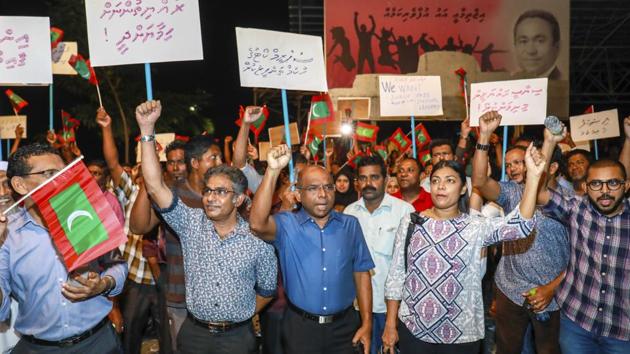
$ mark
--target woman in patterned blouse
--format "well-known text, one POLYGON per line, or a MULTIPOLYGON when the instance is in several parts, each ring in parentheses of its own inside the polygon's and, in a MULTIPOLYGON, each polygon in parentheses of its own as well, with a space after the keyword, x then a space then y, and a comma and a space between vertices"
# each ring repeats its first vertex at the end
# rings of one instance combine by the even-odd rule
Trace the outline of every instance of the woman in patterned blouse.
POLYGON ((434 207, 419 214, 412 214, 403 218, 397 232, 392 263, 386 283, 387 317, 383 340, 386 354, 398 342, 401 353, 478 353, 484 334, 484 322, 481 283, 483 273, 484 259, 480 256, 482 247, 503 241, 526 237, 534 227, 534 212, 538 185, 545 164, 541 154, 530 144, 525 158, 528 171, 525 190, 519 207, 505 217, 487 218, 467 214, 460 200, 467 195, 464 170, 454 161, 442 161, 435 165, 431 177, 431 194, 434 207))

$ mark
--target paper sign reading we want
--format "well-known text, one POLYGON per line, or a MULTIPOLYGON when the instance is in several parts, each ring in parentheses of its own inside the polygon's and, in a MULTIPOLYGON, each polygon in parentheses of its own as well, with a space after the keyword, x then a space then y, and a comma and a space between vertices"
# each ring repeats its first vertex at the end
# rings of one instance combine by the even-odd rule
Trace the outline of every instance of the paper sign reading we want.
POLYGON ((610 110, 576 116, 571 117, 570 120, 571 136, 574 141, 585 141, 597 139, 602 139, 616 137, 620 136, 620 129, 617 109, 610 110))
POLYGON ((543 124, 546 116, 547 104, 547 78, 541 78, 537 79, 517 80, 477 83, 471 84, 470 107, 470 126, 479 126, 479 120, 480 116, 489 111, 497 111, 502 116, 501 125, 506 125, 510 126, 519 125, 532 125, 543 124))
POLYGON ((203 58, 198 0, 157 0, 125 1, 85 0, 91 66, 101 66, 193 60, 202 60, 203 58))
POLYGON ((236 27, 236 33, 240 79, 241 87, 253 87, 328 92, 323 54, 322 37, 264 30, 236 27))
POLYGON ((440 76, 414 76, 399 75, 395 76, 379 76, 380 100, 380 116, 435 116, 443 114, 441 85, 440 76))
POLYGON ((50 40, 50 25, 48 17, 26 17, 0 16, 0 85, 7 85, 48 84, 52 83, 51 45, 50 40))

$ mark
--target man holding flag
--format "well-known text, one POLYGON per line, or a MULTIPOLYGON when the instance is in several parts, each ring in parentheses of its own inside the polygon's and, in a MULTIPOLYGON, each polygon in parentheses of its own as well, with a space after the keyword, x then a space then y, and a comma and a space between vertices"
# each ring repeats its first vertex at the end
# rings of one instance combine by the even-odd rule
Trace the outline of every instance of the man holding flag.
MULTIPOLYGON (((12 353, 46 352, 51 353, 117 353, 121 351, 118 339, 107 317, 112 305, 106 296, 120 294, 127 274, 127 267, 118 253, 110 252, 89 263, 89 271, 85 276, 69 274, 64 263, 69 260, 58 256, 70 252, 54 246, 51 240, 53 229, 50 213, 44 213, 41 206, 32 197, 25 200, 24 207, 10 216, 7 224, 5 216, 0 216, 0 233, 7 232, 7 238, 0 251, 0 320, 6 319, 9 314, 10 295, 20 304, 20 311, 14 327, 22 336, 12 353)), ((76 183, 72 186, 58 191, 46 201, 55 209, 52 217, 66 220, 60 223, 68 242, 72 244, 71 251, 79 255, 94 250, 93 235, 97 233, 92 229, 85 233, 76 231, 92 226, 105 230, 105 239, 109 238, 110 220, 101 220, 102 197, 97 204, 90 204, 94 196, 85 194, 84 184, 76 183), (68 210, 56 206, 58 201, 70 206, 81 205, 83 210, 72 210, 67 218, 62 218, 68 210), (78 194, 68 197, 67 191, 77 189, 78 194), (76 229, 72 233, 73 223, 76 229)), ((7 174, 14 191, 21 195, 26 195, 36 190, 45 191, 47 186, 39 187, 45 182, 52 184, 48 179, 66 167, 63 160, 49 145, 34 144, 19 148, 10 158, 7 174)))

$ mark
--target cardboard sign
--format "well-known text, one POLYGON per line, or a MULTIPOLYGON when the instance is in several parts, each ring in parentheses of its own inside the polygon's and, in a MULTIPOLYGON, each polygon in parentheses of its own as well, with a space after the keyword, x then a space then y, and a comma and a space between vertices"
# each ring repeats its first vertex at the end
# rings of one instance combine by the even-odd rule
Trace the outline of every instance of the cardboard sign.
POLYGON ((8 116, 0 116, 0 139, 16 139, 15 130, 17 125, 21 125, 22 128, 24 128, 24 133, 22 134, 22 138, 27 138, 27 116, 23 115, 10 115, 8 116))
POLYGON ((436 116, 443 115, 442 102, 442 94, 440 76, 416 76, 399 75, 395 76, 379 76, 380 116, 436 116))
POLYGON ((77 75, 76 70, 68 62, 71 56, 78 54, 78 47, 77 42, 60 42, 56 47, 52 49, 52 70, 53 74, 60 75, 77 75))
POLYGON ((47 85, 52 83, 51 56, 50 25, 48 17, 34 17, 0 16, 0 85, 47 85))
POLYGON ((92 66, 101 66, 193 60, 203 60, 203 55, 198 0, 163 0, 119 1, 85 0, 90 58, 92 66))
MULTIPOLYGON (((282 126, 278 126, 270 128, 268 130, 270 141, 272 147, 285 143, 286 143, 285 138, 285 134, 284 125, 280 125, 282 126)), ((292 145, 299 145, 300 141, 297 123, 290 123, 289 126, 291 142, 292 145)))
MULTIPOLYGON (((166 157, 165 150, 168 144, 175 140, 175 133, 162 133, 160 134, 155 134, 156 146, 157 151, 158 149, 159 161, 166 161, 166 157)), ((136 161, 137 163, 141 162, 141 143, 142 142, 138 141, 136 149, 136 161)))
POLYGON ((617 109, 575 116, 570 118, 570 126, 571 136, 574 141, 585 141, 597 139, 602 139, 616 137, 620 136, 620 129, 617 109))
POLYGON ((271 143, 269 142, 259 142, 258 146, 259 160, 262 161, 267 161, 267 155, 269 151, 271 148, 271 143))
POLYGON ((336 112, 340 112, 340 117, 342 121, 357 120, 366 120, 370 119, 370 115, 371 99, 368 97, 343 97, 337 99, 337 107, 336 112))
POLYGON ((470 126, 479 126, 479 120, 480 116, 489 111, 498 111, 502 116, 501 126, 508 125, 508 126, 521 125, 531 125, 544 124, 547 108, 547 78, 541 78, 537 79, 517 80, 477 83, 471 84, 470 105, 470 126))
POLYGON ((237 27, 236 29, 240 82, 242 87, 253 87, 328 92, 323 54, 322 37, 282 32, 237 27))

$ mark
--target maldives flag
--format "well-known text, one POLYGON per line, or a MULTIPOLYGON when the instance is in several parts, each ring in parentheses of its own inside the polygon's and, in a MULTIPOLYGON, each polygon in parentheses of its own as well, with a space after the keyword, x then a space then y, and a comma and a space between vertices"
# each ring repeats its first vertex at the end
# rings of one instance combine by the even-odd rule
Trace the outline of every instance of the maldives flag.
POLYGON ((64 145, 76 141, 76 134, 74 129, 64 130, 66 129, 62 130, 60 134, 57 134, 57 138, 59 142, 59 143, 64 145))
POLYGON ((424 167, 430 160, 431 162, 431 155, 429 150, 423 150, 425 151, 421 151, 419 155, 419 160, 422 164, 424 167))
POLYGON ((63 110, 61 110, 62 124, 62 126, 64 130, 68 130, 77 128, 80 124, 80 121, 75 118, 69 113, 63 110))
MULTIPOLYGON (((266 105, 263 105, 262 110, 262 114, 260 118, 254 122, 250 124, 250 129, 254 134, 257 142, 259 135, 263 130, 268 119, 269 115, 269 111, 266 105)), ((239 119, 235 122, 239 127, 242 125, 242 121, 245 113, 245 108, 242 106, 240 106, 239 111, 239 119)))
POLYGON ((6 89, 5 93, 8 97, 12 105, 15 112, 19 113, 21 109, 22 109, 28 105, 28 102, 23 99, 12 91, 11 89, 6 89))
POLYGON ((64 31, 60 29, 55 27, 51 27, 50 29, 51 45, 52 48, 56 48, 58 44, 62 41, 64 33, 64 31))
POLYGON ((350 158, 347 163, 351 168, 356 169, 358 164, 361 159, 365 154, 362 152, 360 152, 350 158))
POLYGON ((411 139, 408 138, 403 132, 401 128, 398 128, 392 135, 389 139, 396 147, 399 152, 403 152, 407 150, 412 143, 411 139))
POLYGON ((91 66, 89 60, 86 60, 79 54, 75 55, 72 55, 68 62, 82 78, 88 80, 90 84, 94 85, 98 85, 98 81, 95 74, 94 70, 91 66))
POLYGON ((431 139, 426 129, 422 123, 420 123, 415 127, 416 141, 417 149, 421 151, 425 147, 430 144, 431 140, 431 139))
POLYGON ((594 106, 592 105, 590 105, 584 112, 583 114, 589 114, 594 113, 594 106))
POLYGON ((309 116, 310 124, 314 125, 326 123, 334 121, 334 112, 331 98, 328 93, 318 95, 312 96, 309 116))
POLYGON ((355 137, 358 141, 369 142, 375 142, 377 138, 377 135, 379 128, 377 125, 372 125, 360 122, 358 122, 355 131, 355 137))
POLYGON ((312 155, 314 160, 317 161, 317 154, 319 150, 319 148, 323 140, 323 138, 320 134, 315 136, 311 136, 308 142, 307 143, 307 147, 312 155))
POLYGON ((387 159, 388 153, 386 147, 382 145, 378 145, 373 147, 373 151, 376 155, 377 153, 385 162, 387 159))
POLYGON ((67 268, 70 272, 112 250, 127 241, 123 228, 96 182, 82 161, 80 157, 64 168, 64 169, 35 189, 31 198, 37 205, 48 226, 51 237, 67 268))

